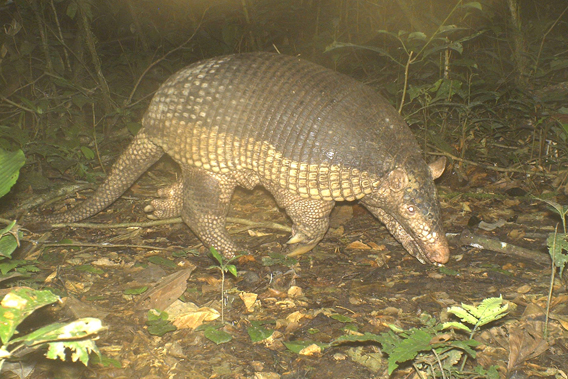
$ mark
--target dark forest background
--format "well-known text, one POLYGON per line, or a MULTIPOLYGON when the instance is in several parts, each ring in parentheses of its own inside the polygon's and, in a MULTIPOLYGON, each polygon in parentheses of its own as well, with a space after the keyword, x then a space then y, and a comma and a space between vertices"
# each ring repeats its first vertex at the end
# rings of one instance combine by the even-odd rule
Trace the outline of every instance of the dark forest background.
POLYGON ((218 55, 254 51, 270 51, 300 56, 350 75, 376 88, 405 116, 427 149, 432 145, 462 166, 462 162, 497 159, 499 166, 508 167, 520 163, 535 165, 539 171, 547 164, 557 166, 565 151, 568 132, 566 98, 568 55, 567 1, 493 0, 470 2, 454 0, 285 0, 16 0, 0 2, 0 147, 8 150, 23 149, 38 180, 46 163, 60 173, 92 179, 88 168, 100 163, 102 152, 121 150, 114 144, 136 132, 142 114, 158 86, 175 71, 197 60, 218 55), (513 144, 521 143, 523 147, 498 157, 487 146, 487 138, 513 144))

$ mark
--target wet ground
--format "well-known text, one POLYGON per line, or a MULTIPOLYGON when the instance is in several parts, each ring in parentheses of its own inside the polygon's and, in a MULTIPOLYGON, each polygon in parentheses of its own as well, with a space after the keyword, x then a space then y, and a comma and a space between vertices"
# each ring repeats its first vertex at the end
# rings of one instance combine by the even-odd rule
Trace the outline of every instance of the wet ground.
MULTIPOLYGON (((500 376, 566 378, 568 371, 568 297, 565 280, 555 277, 546 342, 542 331, 551 278, 551 271, 545 240, 560 220, 544 203, 525 195, 530 186, 526 180, 516 181, 506 174, 471 175, 469 183, 456 186, 449 177, 443 178, 439 186, 446 230, 450 238, 452 256, 445 268, 423 265, 409 255, 368 212, 355 204, 338 204, 332 216, 332 225, 325 239, 311 252, 293 260, 280 255, 289 233, 273 228, 230 223, 229 227, 236 240, 252 252, 234 261, 239 277, 227 274, 223 294, 221 274, 214 260, 184 224, 120 228, 119 223, 147 221, 142 210, 146 202, 159 186, 170 184, 174 176, 160 173, 166 165, 160 164, 110 208, 85 222, 116 225, 113 229, 73 228, 54 229, 48 234, 31 234, 30 239, 44 238, 44 244, 68 239, 81 246, 24 246, 27 259, 38 258, 41 271, 36 280, 60 292, 66 303, 45 312, 56 321, 88 316, 101 318, 108 329, 96 341, 103 355, 120 363, 121 367, 53 363, 36 356, 30 378, 339 378, 362 379, 387 377, 387 362, 378 344, 366 342, 303 350, 301 354, 291 351, 285 343, 308 341, 325 344, 347 334, 387 332, 391 324, 403 329, 422 326, 429 315, 440 321, 456 320, 445 310, 457 304, 477 304, 485 298, 502 296, 510 305, 509 315, 478 330, 477 358, 468 360, 461 377, 475 377, 474 366, 499 366, 500 376), (203 326, 193 329, 201 321, 181 321, 177 330, 158 336, 149 333, 143 301, 155 302, 182 291, 182 308, 191 303, 212 318, 220 311, 222 294, 224 325, 220 317, 203 325, 216 325, 233 337, 229 342, 216 344, 207 338, 203 326), (513 244, 507 251, 488 250, 460 244, 459 236, 466 228, 475 236, 513 244), (127 290, 162 284, 156 295, 132 295, 127 290), (250 330, 274 331, 269 337, 254 342, 250 330), (514 256, 517 245, 537 254, 538 258, 514 256), (167 276, 186 272, 181 281, 167 276)), ((230 217, 262 223, 271 222, 289 227, 289 221, 267 192, 260 189, 235 192, 230 217)), ((399 367, 391 377, 418 377, 411 361, 399 367)), ((465 339, 465 334, 447 338, 465 339)))

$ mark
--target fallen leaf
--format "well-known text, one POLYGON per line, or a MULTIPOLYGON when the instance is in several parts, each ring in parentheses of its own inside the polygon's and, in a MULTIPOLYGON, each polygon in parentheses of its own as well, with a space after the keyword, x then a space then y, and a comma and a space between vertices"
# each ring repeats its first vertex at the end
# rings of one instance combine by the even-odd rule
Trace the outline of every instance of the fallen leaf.
POLYGON ((318 354, 321 354, 322 350, 317 344, 311 344, 303 349, 298 353, 301 355, 310 356, 318 354))
POLYGON ((286 320, 289 322, 297 322, 301 319, 305 317, 305 314, 302 313, 298 311, 297 311, 290 314, 286 317, 286 320))
POLYGON ((354 249, 367 250, 371 250, 371 247, 365 244, 360 241, 355 241, 351 243, 345 248, 350 249, 354 249))
POLYGON ((220 317, 220 313, 215 309, 207 307, 202 307, 200 308, 196 305, 192 303, 185 303, 178 300, 169 307, 164 310, 168 313, 168 319, 179 329, 194 329, 208 321, 212 321, 220 317))
POLYGON ((240 292, 239 296, 245 305, 246 308, 249 313, 253 312, 254 306, 257 300, 258 296, 258 294, 245 292, 240 292))
POLYGON ((179 271, 165 277, 161 280, 148 291, 142 295, 137 304, 136 308, 141 310, 150 309, 157 309, 164 310, 182 295, 187 288, 187 280, 195 268, 195 265, 193 267, 179 271))
POLYGON ((296 286, 292 286, 288 289, 287 293, 289 297, 293 298, 297 298, 303 296, 303 291, 301 287, 296 286))

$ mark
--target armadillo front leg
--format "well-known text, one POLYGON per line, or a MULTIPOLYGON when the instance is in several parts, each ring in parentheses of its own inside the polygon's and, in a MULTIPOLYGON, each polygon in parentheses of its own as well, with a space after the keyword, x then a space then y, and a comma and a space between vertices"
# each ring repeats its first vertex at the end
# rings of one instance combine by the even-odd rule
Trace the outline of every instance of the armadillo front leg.
POLYGON ((209 172, 195 167, 182 167, 182 173, 183 179, 182 190, 183 206, 181 212, 181 216, 184 221, 207 247, 213 246, 227 258, 233 257, 236 252, 241 250, 232 240, 227 232, 225 224, 230 201, 236 184, 236 180, 226 175, 209 172))
POLYGON ((298 195, 276 186, 268 184, 263 185, 272 193, 280 207, 284 208, 286 212, 293 222, 292 236, 287 243, 293 246, 291 248, 290 256, 295 256, 303 254, 314 248, 323 238, 329 227, 329 216, 335 204, 335 201, 330 201, 307 199, 302 198, 298 195))

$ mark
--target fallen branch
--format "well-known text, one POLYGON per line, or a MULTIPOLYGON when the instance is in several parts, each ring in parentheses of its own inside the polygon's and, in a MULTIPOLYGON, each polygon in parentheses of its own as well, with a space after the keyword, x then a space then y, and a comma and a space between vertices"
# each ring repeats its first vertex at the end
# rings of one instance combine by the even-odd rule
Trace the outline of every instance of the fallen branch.
POLYGON ((482 249, 493 251, 509 255, 532 260, 539 263, 550 265, 551 261, 549 256, 545 255, 540 252, 524 248, 504 242, 471 233, 469 230, 465 229, 461 234, 459 240, 462 245, 467 245, 482 249))

